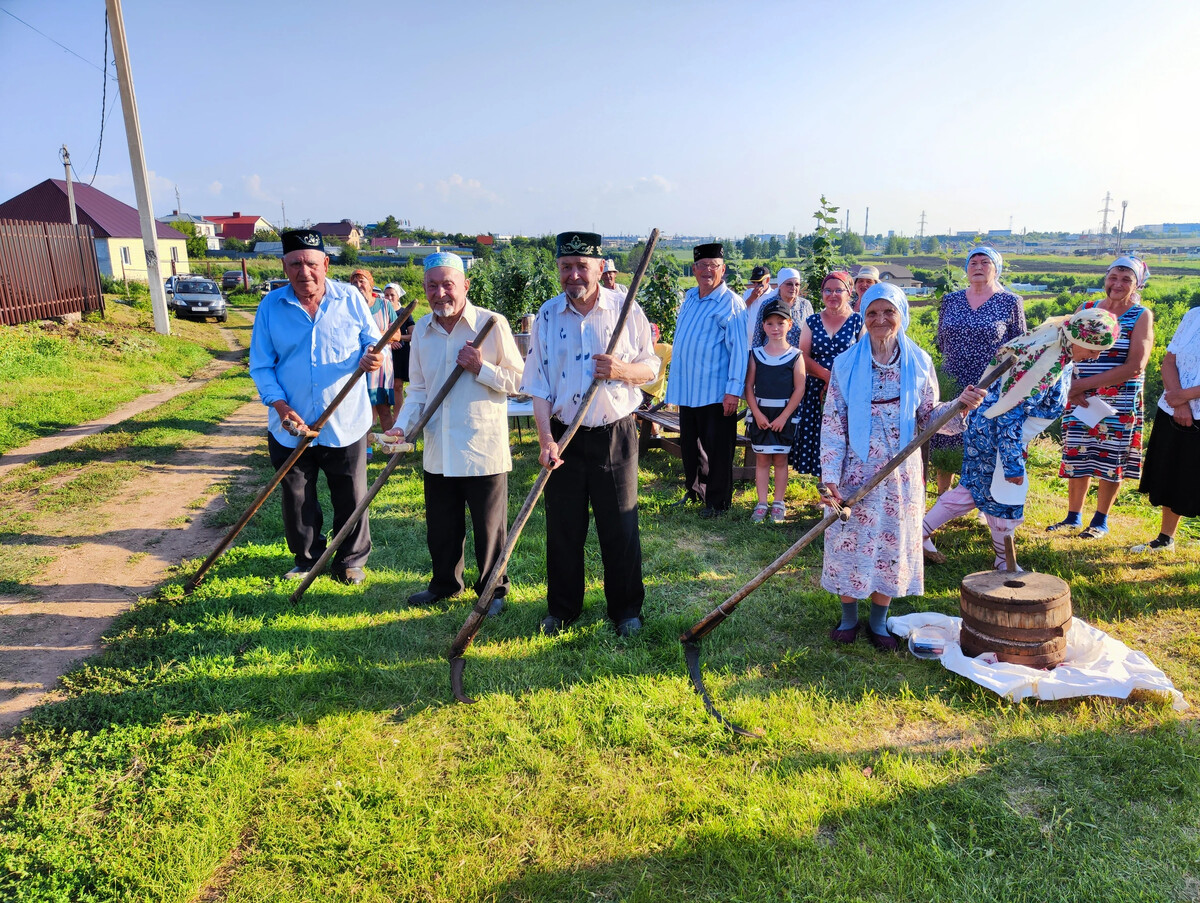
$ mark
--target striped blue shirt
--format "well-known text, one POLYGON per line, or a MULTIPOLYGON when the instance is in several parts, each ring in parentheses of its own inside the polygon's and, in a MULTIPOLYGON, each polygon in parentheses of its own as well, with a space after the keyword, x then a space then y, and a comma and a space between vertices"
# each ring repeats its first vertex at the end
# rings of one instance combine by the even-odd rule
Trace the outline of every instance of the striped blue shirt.
MULTIPOLYGON (((359 359, 380 339, 380 332, 360 292, 351 285, 327 279, 324 294, 314 319, 303 309, 290 284, 265 295, 257 308, 250 344, 249 371, 263 403, 269 407, 276 401, 285 400, 310 426, 317 420, 348 379, 357 374, 359 359)), ((365 381, 361 379, 331 416, 312 445, 344 447, 361 439, 371 427, 373 416, 365 381)), ((269 413, 269 432, 282 445, 293 449, 301 440, 284 430, 278 414, 272 406, 269 413)))
POLYGON ((696 407, 723 402, 725 395, 743 396, 748 360, 747 328, 744 315, 745 305, 739 296, 722 283, 708 296, 701 298, 697 287, 688 291, 679 310, 673 344, 672 361, 665 400, 667 404, 696 407))

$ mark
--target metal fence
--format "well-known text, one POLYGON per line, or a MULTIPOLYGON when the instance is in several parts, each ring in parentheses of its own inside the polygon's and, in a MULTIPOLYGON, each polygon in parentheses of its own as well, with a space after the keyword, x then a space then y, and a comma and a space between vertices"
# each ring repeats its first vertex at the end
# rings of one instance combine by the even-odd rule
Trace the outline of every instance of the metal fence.
POLYGON ((91 227, 0 219, 0 324, 11 325, 75 313, 104 310, 99 269, 91 227))

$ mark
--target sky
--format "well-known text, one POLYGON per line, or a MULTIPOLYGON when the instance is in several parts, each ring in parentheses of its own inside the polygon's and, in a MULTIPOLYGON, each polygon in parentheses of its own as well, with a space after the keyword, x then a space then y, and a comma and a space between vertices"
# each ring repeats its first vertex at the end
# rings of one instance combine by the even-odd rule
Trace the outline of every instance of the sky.
MULTIPOLYGON (((460 2, 453 4, 310 0, 123 0, 123 13, 155 215, 176 209, 199 215, 257 213, 276 225, 347 219, 366 224, 389 216, 441 231, 538 235, 579 228, 614 234, 720 235, 810 230, 821 195, 848 213, 851 230, 885 233, 932 233, 989 229, 1095 231, 1109 191, 1116 225, 1122 199, 1128 201, 1127 225, 1200 221, 1200 179, 1197 175, 1200 4, 1190 0, 1093 0, 746 2, 460 2)), ((66 142, 78 178, 133 205, 131 167, 110 47, 107 101, 103 101, 104 0, 0 0, 0 201, 63 172, 57 150, 66 142)))

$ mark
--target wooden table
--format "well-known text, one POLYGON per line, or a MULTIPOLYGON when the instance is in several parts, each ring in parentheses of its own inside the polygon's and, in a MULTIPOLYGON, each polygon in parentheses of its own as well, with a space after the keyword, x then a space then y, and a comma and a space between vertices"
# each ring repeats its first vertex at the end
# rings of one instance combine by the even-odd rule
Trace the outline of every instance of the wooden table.
MULTIPOLYGON (((677 458, 682 458, 679 440, 679 416, 677 411, 660 408, 656 410, 639 410, 634 413, 639 422, 639 455, 644 455, 649 448, 661 448, 677 458), (653 428, 656 424, 659 428, 659 434, 655 436, 653 428)), ((733 466, 733 480, 738 481, 754 481, 756 469, 756 456, 747 437, 739 432, 736 439, 737 446, 744 449, 743 466, 733 466)))

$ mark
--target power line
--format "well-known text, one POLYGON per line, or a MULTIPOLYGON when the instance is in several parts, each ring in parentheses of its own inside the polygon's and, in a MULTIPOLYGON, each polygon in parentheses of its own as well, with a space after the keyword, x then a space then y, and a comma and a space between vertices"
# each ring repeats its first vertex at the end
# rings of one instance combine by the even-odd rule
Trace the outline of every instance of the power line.
POLYGON ((105 122, 105 113, 107 88, 108 40, 109 21, 106 7, 104 39, 104 68, 105 78, 103 79, 102 104, 100 130, 96 155, 95 167, 89 185, 93 185, 98 169, 101 154, 105 122))
POLYGON ((105 75, 106 79, 115 77, 108 74, 106 70, 96 66, 95 63, 89 60, 65 45, 58 41, 21 19, 10 11, 0 7, 0 12, 2 12, 73 55, 94 68, 100 69, 105 75))

